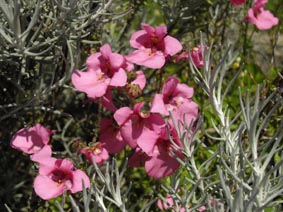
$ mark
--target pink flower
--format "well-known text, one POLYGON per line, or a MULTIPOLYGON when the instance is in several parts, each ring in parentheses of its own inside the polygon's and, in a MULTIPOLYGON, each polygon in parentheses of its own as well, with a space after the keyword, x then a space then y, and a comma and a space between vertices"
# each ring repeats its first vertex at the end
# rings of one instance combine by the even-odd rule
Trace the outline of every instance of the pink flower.
MULTIPOLYGON (((184 52, 178 56, 176 61, 178 62, 182 59, 187 59, 189 62, 189 57, 191 57, 192 60, 194 64, 197 68, 202 68, 204 65, 204 63, 202 55, 202 46, 198 45, 199 46, 194 47, 190 53, 190 56, 188 52, 184 52)), ((203 47, 204 49, 208 49, 208 47, 206 46, 203 47)))
POLYGON ((72 82, 76 88, 78 90, 87 94, 89 98, 96 99, 96 98, 104 96, 109 86, 116 87, 121 87, 126 85, 127 80, 127 76, 124 68, 128 67, 126 62, 123 56, 116 53, 112 53, 111 47, 107 43, 100 48, 100 52, 92 54, 87 60, 86 65, 87 63, 87 71, 84 72, 76 70, 72 75, 72 82))
POLYGON ((161 94, 155 94, 155 95, 151 104, 151 108, 150 111, 155 113, 159 113, 163 115, 169 115, 169 111, 170 111, 175 107, 177 107, 180 100, 181 99, 188 99, 192 98, 193 94, 194 93, 193 88, 189 87, 185 84, 181 83, 179 83, 179 80, 175 77, 168 77, 163 86, 161 94))
POLYGON ((192 88, 183 83, 179 83, 179 80, 175 77, 169 77, 164 84, 161 94, 155 94, 154 98, 153 98, 150 111, 153 113, 159 113, 163 115, 168 116, 170 111, 176 121, 181 121, 184 125, 184 119, 188 125, 194 120, 196 120, 198 113, 198 107, 196 103, 191 100, 194 92, 192 88))
POLYGON ((76 171, 71 161, 67 159, 58 159, 52 158, 54 159, 44 163, 40 163, 39 174, 34 181, 34 189, 36 194, 42 199, 47 200, 57 197, 61 195, 68 190, 72 193, 75 193, 83 190, 83 182, 86 189, 90 186, 90 182, 88 176, 84 172, 78 169, 76 171))
POLYGON ((141 25, 143 29, 138 31, 133 34, 130 40, 130 44, 132 47, 137 49, 132 53, 127 56, 126 55, 126 59, 131 62, 136 64, 145 66, 149 68, 158 69, 164 66, 167 56, 172 56, 178 53, 182 49, 182 45, 178 40, 171 36, 167 35, 167 26, 161 26, 153 27, 147 24, 143 23, 141 25))
POLYGON ((112 154, 121 152, 125 147, 127 143, 124 141, 121 135, 120 130, 119 128, 114 126, 114 122, 110 119, 104 118, 101 119, 100 128, 100 134, 99 139, 102 144, 103 142, 104 147, 108 152, 112 154))
POLYGON ((231 3, 235 6, 239 6, 245 3, 246 0, 230 0, 231 3))
POLYGON ((248 10, 248 14, 246 18, 245 19, 251 23, 256 25, 256 27, 260 30, 266 30, 271 28, 279 23, 279 21, 277 17, 273 17, 275 16, 268 10, 264 10, 264 7, 267 2, 267 0, 255 0, 254 3, 253 7, 248 10))
POLYGON ((149 131, 161 129, 160 128, 160 126, 164 126, 165 125, 165 121, 163 119, 160 114, 156 114, 146 113, 142 112, 141 109, 144 104, 144 102, 140 102, 135 105, 133 111, 132 109, 128 107, 124 107, 117 110, 114 114, 114 118, 120 127, 120 131, 123 138, 128 144, 131 148, 136 148, 137 146, 137 140, 144 132, 148 132, 148 131, 144 131, 146 127, 149 131))
POLYGON ((179 150, 183 148, 181 142, 178 137, 175 129, 171 125, 168 134, 166 127, 162 127, 159 134, 154 131, 149 131, 143 134, 137 139, 137 143, 140 148, 146 153, 148 157, 145 162, 145 169, 148 175, 155 178, 160 178, 165 177, 170 175, 176 171, 180 165, 176 159, 176 155, 181 158, 183 158, 183 156, 179 150), (173 142, 180 148, 178 149, 173 145, 168 136, 169 133, 173 142), (171 154, 170 150, 174 152, 175 156, 171 154))
POLYGON ((108 152, 104 147, 102 143, 98 142, 96 143, 95 143, 90 146, 80 149, 78 153, 80 154, 84 154, 89 162, 92 163, 93 163, 92 158, 94 158, 95 162, 99 165, 103 163, 104 161, 108 160, 109 156, 108 152))
POLYGON ((16 133, 12 138, 10 146, 25 153, 29 154, 33 154, 38 152, 46 145, 47 145, 50 139, 51 134, 55 132, 44 127, 41 124, 37 123, 36 125, 28 129, 23 128, 16 132, 16 133))

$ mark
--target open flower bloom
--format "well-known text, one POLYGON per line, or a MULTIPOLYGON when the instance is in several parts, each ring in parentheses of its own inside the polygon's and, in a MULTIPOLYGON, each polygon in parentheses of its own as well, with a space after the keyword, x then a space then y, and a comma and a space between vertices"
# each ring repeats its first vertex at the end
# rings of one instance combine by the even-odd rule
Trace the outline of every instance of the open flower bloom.
POLYGON ((109 156, 108 152, 104 147, 102 143, 98 142, 84 148, 80 149, 78 153, 81 154, 85 155, 87 159, 90 163, 93 163, 93 159, 95 160, 95 164, 96 163, 99 165, 103 163, 104 161, 108 160, 109 156))
POLYGON ((187 125, 190 125, 193 120, 196 120, 198 113, 198 107, 196 103, 191 100, 194 92, 192 88, 183 83, 179 83, 179 80, 175 77, 169 77, 164 84, 161 94, 155 94, 151 104, 151 109, 149 110, 153 113, 159 113, 163 115, 168 116, 170 111, 175 120, 176 121, 180 121, 183 125, 185 120, 187 125))
POLYGON ((246 0, 230 0, 231 3, 235 6, 239 6, 245 3, 246 0))
POLYGON ((160 127, 165 125, 165 122, 160 114, 145 113, 141 111, 141 109, 144 104, 144 102, 140 102, 135 105, 133 111, 131 108, 127 107, 123 107, 117 110, 114 114, 114 118, 120 127, 120 130, 122 137, 132 149, 137 147, 137 139, 143 134, 152 131, 152 130, 157 131, 161 128, 160 127), (150 129, 147 131, 145 131, 145 128, 150 129))
POLYGON ((256 25, 256 27, 260 30, 266 30, 271 28, 279 23, 279 22, 278 18, 273 15, 269 10, 265 10, 264 7, 268 0, 255 0, 254 3, 253 7, 248 10, 248 14, 246 18, 245 19, 251 23, 256 25))
POLYGON ((145 169, 148 175, 155 178, 160 178, 168 176, 175 172, 179 168, 180 164, 175 157, 184 158, 180 150, 183 148, 181 142, 178 137, 176 129, 169 125, 169 132, 168 134, 166 127, 162 127, 159 134, 154 131, 147 130, 148 132, 143 134, 138 138, 137 143, 138 145, 148 156, 144 164, 145 165, 145 169), (169 133, 171 135, 171 139, 176 144, 173 145, 168 135, 169 133), (176 149, 175 145, 179 146, 176 149), (170 152, 173 151, 174 155, 170 152))
POLYGON ((28 154, 33 154, 38 152, 46 145, 47 145, 50 139, 51 134, 55 132, 42 126, 41 124, 37 123, 36 125, 28 129, 23 128, 16 132, 14 136, 13 136, 10 144, 12 148, 19 150, 28 154))
POLYGON ((109 86, 116 87, 121 87, 126 85, 127 81, 127 76, 124 68, 128 67, 126 61, 122 55, 116 53, 112 53, 111 47, 107 43, 100 48, 100 52, 92 54, 87 60, 86 65, 87 63, 87 71, 83 72, 83 71, 76 70, 72 75, 72 82, 76 88, 78 90, 82 92, 86 93, 89 98, 94 99, 101 97, 105 95, 109 86))
POLYGON ((90 186, 90 182, 88 176, 84 172, 78 169, 76 171, 71 161, 67 159, 58 159, 52 158, 54 159, 49 161, 45 163, 40 163, 39 171, 39 175, 35 178, 34 183, 34 189, 36 194, 42 199, 47 200, 57 197, 63 194, 67 190, 71 192, 71 193, 75 193, 83 190, 83 183, 86 189, 90 186))
POLYGON ((111 119, 103 118, 101 119, 100 128, 100 134, 99 139, 102 144, 103 142, 104 147, 108 152, 112 154, 121 152, 125 147, 127 143, 124 141, 121 135, 120 130, 119 128, 115 127, 113 122, 111 119))
POLYGON ((172 56, 176 54, 181 51, 182 47, 181 43, 175 38, 171 36, 167 35, 167 26, 161 26, 153 27, 143 22, 141 25, 143 29, 138 31, 133 34, 130 40, 130 44, 133 48, 137 49, 132 53, 126 56, 126 59, 131 62, 140 65, 145 66, 149 68, 158 69, 164 66, 167 56, 172 56))

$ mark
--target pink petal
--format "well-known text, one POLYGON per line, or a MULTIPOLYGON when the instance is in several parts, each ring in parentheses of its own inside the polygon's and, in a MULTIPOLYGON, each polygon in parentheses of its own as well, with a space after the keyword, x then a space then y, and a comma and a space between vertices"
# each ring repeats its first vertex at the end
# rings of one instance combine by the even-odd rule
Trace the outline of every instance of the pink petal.
POLYGON ((179 82, 179 80, 175 77, 168 77, 165 82, 163 87, 162 92, 165 96, 170 96, 175 90, 179 82))
POLYGON ((125 60, 123 56, 119 54, 115 53, 112 53, 109 58, 109 60, 111 68, 116 69, 120 68, 125 62, 125 60))
POLYGON ((141 23, 142 28, 146 31, 149 36, 154 36, 155 34, 155 28, 151 26, 150 25, 145 23, 141 23))
POLYGON ((117 125, 122 126, 129 118, 133 113, 133 111, 128 107, 123 107, 115 111, 114 116, 113 114, 115 121, 119 124, 117 125))
POLYGON ((155 94, 153 99, 151 103, 151 107, 150 112, 153 113, 159 113, 163 115, 169 115, 169 113, 166 108, 163 100, 163 95, 161 94, 155 94))
POLYGON ((126 59, 131 62, 136 64, 139 65, 145 66, 149 68, 158 69, 164 66, 165 62, 165 58, 162 52, 156 51, 158 52, 152 52, 152 50, 150 49, 145 49, 141 50, 137 50, 130 54, 126 56, 126 59))
POLYGON ((279 23, 279 21, 277 17, 274 17, 274 16, 271 12, 267 10, 263 10, 258 14, 256 23, 255 23, 258 29, 261 30, 266 30, 271 28, 279 23))
POLYGON ((40 151, 30 156, 31 160, 35 162, 41 163, 42 161, 42 163, 47 160, 51 157, 52 153, 51 147, 49 145, 45 145, 40 151))
POLYGON ((90 186, 90 181, 88 176, 81 170, 76 170, 72 172, 73 174, 72 182, 71 193, 75 193, 83 190, 83 182, 85 188, 89 188, 90 186))
POLYGON ((177 56, 176 60, 177 64, 180 60, 184 59, 188 60, 189 56, 188 52, 185 52, 181 53, 181 54, 177 56))
POLYGON ((173 96, 180 96, 186 98, 192 98, 192 97, 194 93, 194 89, 191 87, 187 86, 187 85, 182 83, 178 83, 177 87, 176 88, 173 93, 173 96))
POLYGON ((143 132, 137 139, 137 143, 140 148, 149 156, 152 156, 154 148, 159 137, 159 135, 155 132, 145 128, 143 131, 143 132))
POLYGON ((110 58, 112 55, 112 50, 109 44, 105 44, 101 47, 100 48, 100 52, 102 56, 106 59, 110 58))
POLYGON ((96 70, 100 68, 100 62, 99 57, 101 57, 101 53, 98 52, 98 53, 91 54, 87 59, 86 62, 86 66, 89 68, 87 69, 91 69, 96 70))
POLYGON ((155 157, 150 157, 145 163, 145 169, 148 175, 154 178, 162 178, 170 175, 174 173, 179 166, 180 165, 176 159, 168 155, 159 155, 155 157))
POLYGON ((144 89, 144 88, 146 84, 146 78, 143 72, 144 71, 138 70, 140 71, 136 71, 137 77, 136 79, 131 82, 131 84, 138 84, 140 88, 140 89, 144 89))
POLYGON ((121 134, 122 137, 127 144, 132 148, 136 148, 137 144, 137 140, 140 136, 144 128, 144 126, 143 122, 141 122, 139 117, 137 116, 139 115, 132 115, 122 126, 120 130, 121 134))
POLYGON ((116 129, 113 125, 113 121, 109 119, 103 118, 102 118, 100 126, 100 130, 101 134, 100 133, 99 140, 104 144, 105 150, 106 148, 108 152, 112 154, 114 153, 118 153, 123 150, 126 145, 120 133, 119 129, 116 129))
POLYGON ((61 169, 67 170, 71 170, 71 172, 74 168, 74 165, 73 164, 70 160, 66 159, 59 159, 56 161, 56 165, 61 169))
POLYGON ((49 141, 52 131, 46 128, 39 124, 36 124, 35 126, 28 129, 23 128, 18 131, 13 137, 10 144, 12 148, 14 148, 24 152, 28 154, 33 154, 41 150, 49 141))
POLYGON ((130 45, 134 48, 140 49, 141 48, 148 44, 150 41, 150 39, 146 31, 144 30, 140 30, 138 31, 133 33, 130 40, 130 45))
POLYGON ((35 128, 36 133, 39 135, 40 135, 41 139, 44 144, 47 144, 49 142, 51 134, 54 132, 42 126, 41 124, 37 123, 34 128, 35 128))
POLYGON ((109 110, 109 111, 114 112, 117 110, 117 109, 112 100, 112 94, 111 89, 107 89, 106 93, 105 95, 101 97, 101 102, 102 106, 109 110))
POLYGON ((103 73, 97 71, 91 70, 85 71, 87 72, 83 72, 76 70, 72 75, 72 82, 76 88, 78 90, 87 94, 89 98, 91 98, 95 99, 95 98, 103 96, 106 92, 106 90, 108 86, 108 81, 110 80, 106 79, 102 78, 103 79, 99 79, 99 75, 101 74, 102 75, 103 73))
POLYGON ((116 71, 111 79, 110 84, 112 86, 121 86, 121 87, 125 85, 126 85, 127 81, 127 77, 126 73, 124 69, 120 68, 117 72, 116 71))
POLYGON ((34 181, 34 189, 36 194, 41 198, 45 200, 53 199, 54 198, 59 196, 63 194, 65 190, 65 185, 63 184, 62 183, 59 187, 57 183, 58 182, 55 182, 47 176, 40 175, 36 177, 34 181))
POLYGON ((183 48, 181 43, 175 38, 170 36, 166 36, 164 39, 165 48, 164 51, 165 53, 172 56, 176 54, 182 50, 182 48, 183 48))
POLYGON ((141 113, 141 110, 144 105, 144 104, 143 100, 142 102, 140 102, 134 105, 134 110, 133 108, 134 113, 139 114, 141 113))
POLYGON ((164 38, 167 34, 167 27, 163 25, 155 27, 155 35, 158 39, 160 41, 164 39, 164 38))

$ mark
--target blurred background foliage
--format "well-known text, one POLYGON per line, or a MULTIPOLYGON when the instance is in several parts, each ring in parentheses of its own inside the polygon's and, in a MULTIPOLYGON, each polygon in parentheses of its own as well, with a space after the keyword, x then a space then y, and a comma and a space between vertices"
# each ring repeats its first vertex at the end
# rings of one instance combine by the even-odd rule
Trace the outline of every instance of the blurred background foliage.
MULTIPOLYGON (((252 4, 250 0, 245 7, 233 7, 228 0, 126 0, 120 1, 110 0, 106 1, 76 0, 0 0, 0 154, 0 211, 5 211, 4 204, 8 205, 13 211, 55 211, 52 201, 44 202, 34 195, 32 183, 37 171, 28 156, 10 148, 9 143, 13 134, 21 128, 31 126, 38 122, 51 129, 57 130, 51 142, 55 151, 60 156, 65 154, 66 146, 70 147, 69 158, 76 154, 76 149, 71 146, 77 141, 90 142, 97 139, 100 116, 105 116, 106 111, 95 103, 88 101, 85 95, 76 91, 70 82, 70 76, 75 69, 83 69, 86 57, 92 52, 98 51, 101 45, 108 42, 114 51, 126 54, 132 51, 129 42, 131 34, 140 29, 140 23, 144 22, 154 26, 166 24, 168 29, 168 33, 181 41, 185 50, 189 50, 200 43, 201 34, 206 45, 211 46, 215 65, 230 44, 238 56, 229 69, 230 73, 225 82, 228 83, 239 70, 243 70, 227 98, 226 104, 233 108, 232 113, 237 113, 239 97, 238 87, 253 94, 258 84, 263 84, 260 97, 264 98, 271 92, 283 86, 279 73, 283 74, 283 38, 282 34, 283 4, 281 0, 269 1, 267 6, 280 19, 280 24, 269 31, 259 31, 253 26, 242 20, 246 13, 248 6, 252 4)), ((206 95, 192 79, 189 66, 187 61, 182 61, 178 64, 168 65, 165 69, 162 80, 171 75, 175 75, 183 82, 195 88, 194 100, 199 104, 200 113, 204 113, 205 127, 214 133, 210 120, 215 118, 206 95)), ((134 183, 131 197, 134 203, 139 196, 149 199, 161 190, 160 186, 162 182, 145 178, 145 172, 140 169, 136 170, 128 169, 125 179, 134 183)), ((146 69, 148 80, 144 98, 149 98, 156 90, 155 71, 146 69)), ((269 132, 279 126, 279 122, 282 118, 282 105, 274 117, 273 125, 266 131, 267 137, 269 132)), ((216 145, 214 141, 207 137, 204 143, 212 148, 216 145)), ((199 160, 206 158, 206 149, 200 149, 199 160)), ((81 160, 77 160, 78 166, 83 166, 81 160)), ((120 154, 121 160, 125 156, 120 154)))

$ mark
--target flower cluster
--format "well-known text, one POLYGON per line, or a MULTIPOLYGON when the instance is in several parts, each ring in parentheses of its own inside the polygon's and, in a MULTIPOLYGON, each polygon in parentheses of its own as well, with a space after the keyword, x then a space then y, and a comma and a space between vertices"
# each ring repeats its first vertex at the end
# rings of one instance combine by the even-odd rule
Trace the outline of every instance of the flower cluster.
MULTIPOLYGON (((279 22, 278 18, 273 15, 269 10, 265 10, 264 8, 265 6, 268 2, 268 0, 254 0, 254 3, 252 7, 248 11, 247 17, 246 15, 245 20, 249 21, 250 23, 255 24, 258 29, 261 30, 267 30, 278 24, 279 22)), ((245 0, 230 0, 233 5, 238 6, 239 6, 245 3, 245 0)))
POLYGON ((70 191, 71 193, 75 193, 83 190, 83 185, 86 189, 90 186, 90 181, 87 175, 81 170, 75 169, 73 163, 68 159, 58 159, 51 156, 52 154, 51 146, 48 145, 51 134, 55 132, 42 126, 41 124, 37 123, 36 125, 28 129, 23 128, 16 132, 11 141, 11 146, 14 148, 30 155, 31 160, 39 164, 39 172, 38 176, 34 179, 34 189, 36 194, 44 200, 48 200, 57 197, 61 195, 66 191, 70 191))
MULTIPOLYGON (((168 77, 163 86, 161 93, 156 93, 150 102, 137 102, 135 98, 141 95, 146 83, 146 79, 142 70, 135 71, 134 64, 154 69, 161 69, 168 63, 173 61, 173 57, 182 50, 182 45, 177 39, 168 35, 166 26, 161 26, 153 27, 147 24, 143 23, 141 25, 143 29, 132 34, 130 41, 130 45, 137 50, 125 56, 117 53, 113 53, 109 44, 104 44, 100 49, 100 51, 89 56, 86 61, 87 71, 75 71, 72 76, 72 82, 76 89, 86 94, 91 99, 95 101, 100 98, 103 107, 112 112, 112 117, 104 117, 101 119, 99 140, 95 146, 100 148, 100 151, 94 151, 89 148, 79 151, 89 159, 91 154, 102 153, 105 149, 109 154, 120 153, 126 146, 133 150, 129 160, 129 166, 144 166, 148 175, 155 178, 159 178, 171 175, 180 165, 175 156, 181 157, 182 144, 178 137, 177 132, 170 117, 174 117, 174 120, 183 126, 191 124, 197 119, 198 111, 198 107, 196 103, 192 101, 194 89, 180 82, 175 76, 168 77), (112 89, 124 89, 132 100, 132 104, 117 108, 112 98, 112 89), (147 111, 142 110, 145 105, 151 108, 147 111), (165 122, 166 118, 169 121, 167 126, 165 122)), ((109 157, 105 152, 104 157, 95 157, 96 163, 100 164, 109 157)), ((202 58, 194 56, 196 65, 200 67, 202 58)))
MULTIPOLYGON (((179 138, 174 123, 178 123, 179 129, 184 129, 194 123, 198 115, 198 105, 192 100, 194 89, 182 83, 174 76, 168 77, 160 88, 161 92, 153 95, 149 102, 136 100, 141 94, 146 85, 146 78, 143 70, 135 70, 135 64, 146 68, 161 69, 168 63, 174 62, 174 55, 177 62, 183 58, 188 58, 189 52, 184 52, 177 56, 182 49, 181 43, 175 38, 168 35, 166 26, 153 27, 147 24, 141 23, 143 30, 139 30, 132 35, 130 42, 131 46, 137 50, 125 56, 114 52, 109 44, 102 45, 98 52, 91 54, 86 61, 86 71, 74 70, 71 79, 73 84, 78 91, 85 93, 90 100, 101 103, 104 108, 109 111, 110 117, 101 117, 98 140, 87 145, 79 144, 78 154, 83 154, 90 163, 102 164, 109 159, 109 154, 118 153, 127 148, 132 150, 129 156, 129 166, 135 167, 144 166, 147 174, 154 178, 160 178, 168 176, 175 172, 180 165, 176 157, 182 158, 183 145, 179 138), (131 104, 118 108, 112 96, 115 89, 123 91, 131 104), (144 111, 146 105, 149 109, 144 111)), ((39 173, 34 182, 34 189, 37 195, 46 200, 62 195, 67 190, 73 193, 83 190, 83 183, 86 188, 90 186, 89 178, 82 170, 76 169, 69 159, 57 159, 52 156, 51 146, 48 145, 52 131, 37 123, 33 128, 19 130, 12 139, 10 146, 31 155, 31 160, 39 164, 39 173)), ((197 46, 190 54, 194 64, 200 69, 203 65, 201 47, 197 46)))

